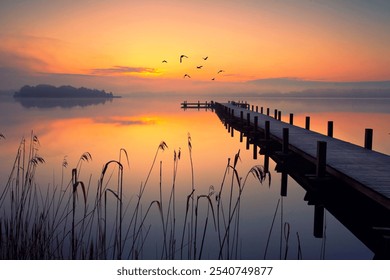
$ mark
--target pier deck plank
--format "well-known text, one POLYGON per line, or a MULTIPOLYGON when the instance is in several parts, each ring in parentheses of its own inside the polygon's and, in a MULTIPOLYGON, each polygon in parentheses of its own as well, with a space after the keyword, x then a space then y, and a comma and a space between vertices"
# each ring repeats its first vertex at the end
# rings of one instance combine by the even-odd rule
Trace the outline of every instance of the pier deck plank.
POLYGON ((296 153, 315 163, 317 152, 317 141, 323 141, 327 142, 327 164, 326 171, 330 174, 348 182, 361 192, 380 202, 388 208, 390 208, 390 156, 371 150, 366 149, 357 145, 338 139, 334 138, 287 123, 275 119, 270 116, 238 107, 230 103, 221 103, 224 107, 234 109, 234 116, 240 118, 240 111, 244 112, 245 123, 246 121, 247 113, 250 113, 250 123, 254 126, 254 117, 258 116, 258 125, 259 129, 265 129, 265 121, 269 121, 271 138, 276 141, 282 142, 283 136, 283 128, 289 128, 289 149, 296 153))

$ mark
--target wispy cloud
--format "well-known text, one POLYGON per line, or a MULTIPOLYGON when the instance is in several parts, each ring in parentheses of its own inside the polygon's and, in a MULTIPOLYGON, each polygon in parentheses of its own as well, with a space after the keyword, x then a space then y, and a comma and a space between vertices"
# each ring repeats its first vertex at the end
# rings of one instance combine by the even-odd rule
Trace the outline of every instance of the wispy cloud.
POLYGON ((112 66, 114 67, 106 68, 97 68, 91 69, 90 73, 94 75, 112 75, 131 74, 156 74, 157 72, 156 68, 140 67, 119 66, 112 66))
POLYGON ((95 123, 110 124, 120 126, 143 125, 152 125, 154 124, 158 121, 154 119, 144 118, 136 119, 129 117, 111 117, 109 118, 98 118, 94 119, 95 123))

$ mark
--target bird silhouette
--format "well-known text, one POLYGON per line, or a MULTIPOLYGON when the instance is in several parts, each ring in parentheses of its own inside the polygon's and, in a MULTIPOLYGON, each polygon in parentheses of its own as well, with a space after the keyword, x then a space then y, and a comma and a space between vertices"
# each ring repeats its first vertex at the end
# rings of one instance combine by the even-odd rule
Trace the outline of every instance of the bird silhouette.
POLYGON ((182 77, 184 78, 189 77, 187 78, 192 78, 187 74, 186 74, 182 77))
POLYGON ((214 81, 216 79, 214 78, 210 79, 214 81))
POLYGON ((185 58, 189 58, 185 55, 181 55, 180 58, 180 63, 182 63, 182 59, 185 58))
POLYGON ((204 57, 203 56, 203 60, 207 60, 208 58, 208 56, 204 57))
POLYGON ((165 60, 163 60, 162 63, 167 63, 167 61, 165 60))
POLYGON ((197 69, 200 69, 204 66, 200 65, 202 66, 197 66, 197 69))
POLYGON ((226 71, 223 70, 219 70, 217 74, 224 72, 226 71))

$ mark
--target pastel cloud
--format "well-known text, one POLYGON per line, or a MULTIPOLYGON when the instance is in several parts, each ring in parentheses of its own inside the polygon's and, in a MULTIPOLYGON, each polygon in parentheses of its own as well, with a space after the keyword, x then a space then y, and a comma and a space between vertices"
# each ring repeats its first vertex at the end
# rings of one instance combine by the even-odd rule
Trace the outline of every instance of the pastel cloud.
POLYGON ((112 75, 131 74, 154 74, 158 73, 156 69, 155 68, 141 67, 118 66, 117 66, 112 66, 114 67, 106 68, 96 68, 91 70, 90 73, 94 75, 112 75))

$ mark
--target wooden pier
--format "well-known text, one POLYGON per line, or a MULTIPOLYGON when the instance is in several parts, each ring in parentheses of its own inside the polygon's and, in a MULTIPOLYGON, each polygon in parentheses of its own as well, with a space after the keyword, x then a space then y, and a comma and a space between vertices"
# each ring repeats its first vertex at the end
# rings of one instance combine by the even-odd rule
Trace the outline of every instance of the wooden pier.
POLYGON ((220 103, 214 102, 214 109, 233 137, 234 130, 240 132, 240 141, 243 141, 243 136, 247 137, 247 150, 252 144, 254 159, 259 153, 264 155, 264 166, 267 171, 269 158, 273 159, 276 163, 276 171, 282 173, 281 196, 287 196, 287 173, 307 191, 305 199, 310 204, 315 206, 314 235, 322 238, 323 226, 323 211, 324 207, 329 211, 375 253, 375 258, 384 259, 390 259, 390 156, 372 150, 372 130, 366 130, 364 147, 333 138, 333 122, 328 122, 327 136, 310 130, 310 117, 306 117, 305 128, 293 125, 293 115, 290 114, 289 123, 281 121, 281 112, 276 109, 271 117, 270 109, 260 108, 239 102, 220 103))
POLYGON ((181 108, 184 109, 213 109, 214 107, 214 103, 213 101, 209 102, 207 101, 203 102, 197 101, 199 102, 191 102, 183 101, 185 102, 181 103, 181 108))
POLYGON ((326 159, 323 171, 330 175, 346 181, 366 195, 374 199, 390 210, 390 156, 325 135, 309 130, 308 125, 304 128, 280 121, 278 117, 273 117, 240 107, 238 107, 233 103, 217 104, 231 116, 250 126, 254 132, 256 121, 258 131, 266 132, 266 125, 269 125, 269 139, 277 142, 283 144, 287 135, 283 136, 284 131, 288 130, 288 150, 299 155, 312 163, 317 164, 318 158, 318 151, 320 143, 326 143, 326 159))

